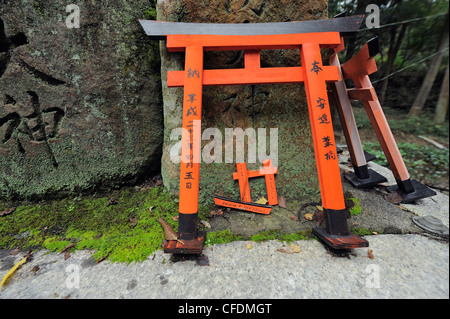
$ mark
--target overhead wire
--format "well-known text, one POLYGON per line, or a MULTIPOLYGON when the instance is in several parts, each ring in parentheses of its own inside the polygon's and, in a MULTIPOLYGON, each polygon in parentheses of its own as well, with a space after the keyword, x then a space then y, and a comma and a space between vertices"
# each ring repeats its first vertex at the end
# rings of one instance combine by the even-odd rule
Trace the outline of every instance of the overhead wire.
POLYGON ((441 50, 430 55, 420 60, 409 65, 390 74, 380 79, 373 82, 372 82, 373 84, 384 80, 387 78, 388 78, 409 68, 416 65, 421 63, 435 56, 436 55, 449 50, 449 47, 444 48, 446 49, 441 50))
POLYGON ((416 18, 411 19, 402 21, 385 24, 378 27, 374 27, 370 28, 360 29, 359 32, 364 31, 377 29, 399 25, 413 22, 425 19, 432 18, 445 15, 448 14, 447 11, 446 13, 442 13, 434 15, 416 18))
MULTIPOLYGON (((447 12, 445 13, 441 13, 439 14, 422 17, 415 18, 397 22, 382 25, 376 28, 369 28, 361 29, 358 31, 364 31, 376 29, 379 29, 387 27, 409 23, 425 19, 438 17, 441 16, 446 15, 449 13, 447 12)), ((441 50, 430 55, 405 67, 394 72, 380 79, 373 82, 374 84, 382 81, 409 68, 421 63, 435 56, 436 55, 449 50, 448 46, 445 49, 441 50)))

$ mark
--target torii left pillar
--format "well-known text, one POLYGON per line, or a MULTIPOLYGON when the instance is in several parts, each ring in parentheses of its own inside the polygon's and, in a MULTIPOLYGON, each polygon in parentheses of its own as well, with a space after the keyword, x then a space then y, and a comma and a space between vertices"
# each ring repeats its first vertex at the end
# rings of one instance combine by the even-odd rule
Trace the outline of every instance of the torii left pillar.
POLYGON ((205 238, 205 234, 197 234, 198 207, 200 163, 201 157, 201 125, 202 103, 203 73, 203 47, 200 45, 190 45, 185 47, 184 93, 183 98, 182 142, 180 170, 180 180, 178 232, 178 241, 169 241, 164 248, 165 252, 184 254, 197 254, 201 253, 205 238))

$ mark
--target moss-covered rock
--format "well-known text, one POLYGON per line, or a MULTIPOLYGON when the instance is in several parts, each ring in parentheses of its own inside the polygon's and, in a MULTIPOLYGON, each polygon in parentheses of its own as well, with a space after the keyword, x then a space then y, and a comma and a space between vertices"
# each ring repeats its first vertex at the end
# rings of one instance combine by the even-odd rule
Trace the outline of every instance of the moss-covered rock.
POLYGON ((136 181, 139 177, 159 171, 163 128, 159 62, 159 48, 150 42, 142 31, 138 19, 148 15, 150 3, 141 1, 97 1, 77 2, 80 11, 80 28, 67 28, 66 19, 70 14, 66 9, 67 1, 10 0, 2 3, 0 10, 0 196, 8 198, 35 198, 51 195, 55 196, 136 181))

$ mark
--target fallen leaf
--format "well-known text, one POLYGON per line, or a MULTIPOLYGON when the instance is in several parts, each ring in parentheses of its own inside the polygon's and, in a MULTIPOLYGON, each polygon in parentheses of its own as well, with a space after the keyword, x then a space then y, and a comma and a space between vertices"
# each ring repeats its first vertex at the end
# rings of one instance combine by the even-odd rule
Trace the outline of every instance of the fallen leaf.
POLYGON ((281 207, 287 209, 288 209, 286 199, 282 196, 278 196, 278 203, 279 207, 281 207))
POLYGON ((255 203, 264 205, 268 203, 268 200, 264 197, 261 198, 257 201, 255 203))
POLYGON ((372 232, 373 235, 378 235, 378 232, 374 232, 376 231, 372 232))
POLYGON ((157 180, 155 184, 155 186, 162 186, 163 184, 162 180, 157 180))
POLYGON ((131 227, 134 228, 137 224, 137 220, 133 218, 131 218, 129 219, 131 223, 131 227))
POLYGON ((212 218, 219 216, 222 216, 223 215, 223 211, 224 210, 220 209, 216 211, 214 210, 210 212, 209 217, 212 218))
POLYGON ((279 252, 285 253, 289 254, 292 254, 293 252, 287 250, 282 248, 276 250, 279 252))
POLYGON ((290 215, 290 219, 294 221, 298 221, 298 217, 293 215, 290 215))
POLYGON ((75 243, 72 243, 70 244, 64 248, 62 249, 60 253, 63 253, 68 251, 68 250, 76 245, 75 243))
POLYGON ((299 245, 291 244, 290 247, 293 253, 299 253, 301 249, 299 245))
POLYGON ((177 216, 173 216, 171 217, 174 221, 178 221, 179 217, 178 214, 177 216))
POLYGON ((66 259, 70 258, 71 255, 69 251, 66 251, 64 256, 64 260, 68 260, 66 259))
POLYGON ((27 254, 24 255, 24 258, 27 258, 27 262, 28 261, 32 259, 32 250, 28 250, 27 254))
POLYGON ((396 192, 390 192, 392 193, 385 194, 384 197, 387 201, 392 203, 394 204, 398 204, 403 200, 403 196, 400 194, 396 192))
POLYGON ((0 217, 6 216, 14 212, 15 210, 15 208, 10 208, 12 209, 5 210, 1 212, 0 213, 0 217))
POLYGON ((10 255, 16 255, 20 252, 20 248, 17 247, 17 248, 10 252, 10 255))
POLYGON ((96 263, 99 263, 105 260, 109 255, 108 253, 107 255, 106 255, 102 257, 98 260, 97 259, 96 263))
POLYGON ((29 253, 26 254, 21 261, 20 261, 10 269, 2 279, 0 283, 0 288, 3 288, 6 283, 14 274, 17 270, 18 269, 30 259, 31 255, 30 251, 29 253))
POLYGON ((244 246, 249 250, 252 249, 252 243, 248 243, 244 246))
POLYGON ((178 235, 169 224, 165 220, 160 217, 159 216, 159 221, 164 231, 164 236, 165 240, 175 240, 183 244, 185 244, 180 240, 178 239, 178 235))
POLYGON ((313 214, 311 213, 306 213, 303 217, 308 220, 311 221, 313 220, 313 214))
POLYGON ((113 205, 117 205, 119 202, 118 201, 114 199, 109 199, 108 197, 108 200, 107 207, 113 205))
POLYGON ((204 220, 200 220, 200 223, 204 225, 205 227, 210 229, 211 227, 210 223, 208 221, 204 220))
POLYGON ((35 276, 36 274, 36 272, 40 269, 38 265, 34 266, 31 270, 31 273, 32 271, 35 276))
POLYGON ((316 207, 319 211, 323 211, 323 206, 316 206, 316 207))
POLYGON ((160 223, 163 228, 164 232, 164 236, 166 240, 176 240, 178 239, 178 235, 177 234, 173 229, 165 220, 160 217, 159 220, 160 223))
POLYGON ((316 221, 316 225, 319 226, 321 225, 323 221, 325 216, 323 211, 319 210, 317 210, 314 215, 314 217, 316 221))
POLYGON ((374 259, 373 250, 369 249, 368 252, 368 256, 370 259, 374 259))
POLYGON ((267 215, 266 214, 267 218, 272 218, 272 216, 271 215, 267 215))

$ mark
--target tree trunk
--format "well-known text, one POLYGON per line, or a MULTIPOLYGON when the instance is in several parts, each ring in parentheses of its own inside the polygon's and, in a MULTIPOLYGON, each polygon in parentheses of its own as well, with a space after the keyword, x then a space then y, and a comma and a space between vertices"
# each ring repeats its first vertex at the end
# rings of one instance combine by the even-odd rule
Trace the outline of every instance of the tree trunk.
MULTIPOLYGON (((407 28, 406 24, 402 24, 398 29, 394 28, 391 31, 391 45, 389 49, 388 59, 387 66, 385 72, 386 76, 388 76, 391 72, 398 52, 404 37, 407 28), (397 38, 395 40, 395 36, 398 30, 399 30, 397 38)), ((386 96, 388 85, 389 77, 386 77, 383 81, 379 96, 379 98, 381 105, 384 105, 384 101, 386 96)))
POLYGON ((446 118, 447 113, 449 104, 449 61, 447 61, 447 65, 446 70, 439 97, 436 107, 434 119, 434 122, 439 125, 444 123, 446 118))
POLYGON ((444 54, 444 50, 447 46, 449 41, 448 20, 448 14, 447 14, 443 32, 437 52, 438 52, 433 58, 430 66, 424 80, 423 81, 421 87, 411 108, 408 115, 410 117, 418 117, 425 105, 427 99, 431 90, 433 84, 438 73, 444 54))

